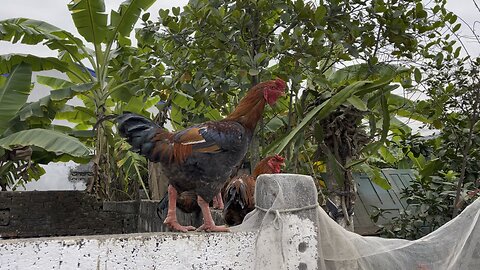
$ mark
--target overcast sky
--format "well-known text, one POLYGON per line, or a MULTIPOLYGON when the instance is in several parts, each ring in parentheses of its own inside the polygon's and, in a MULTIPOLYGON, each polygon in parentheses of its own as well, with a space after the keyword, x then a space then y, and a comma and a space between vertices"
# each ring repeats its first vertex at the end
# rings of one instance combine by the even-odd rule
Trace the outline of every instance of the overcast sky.
MULTIPOLYGON (((80 36, 76 30, 67 6, 70 0, 0 0, 0 20, 11 18, 22 17, 45 21, 58 27, 80 36)), ((43 46, 24 46, 17 44, 9 44, 8 42, 0 41, 0 54, 15 53, 29 53, 44 56, 56 56, 56 54, 43 46)), ((155 20, 158 16, 158 10, 161 8, 169 8, 177 6, 184 6, 189 0, 179 0, 173 1, 157 0, 148 11, 152 14, 151 18, 155 20)), ((107 14, 112 9, 117 10, 120 3, 124 2, 124 0, 105 0, 107 14)))

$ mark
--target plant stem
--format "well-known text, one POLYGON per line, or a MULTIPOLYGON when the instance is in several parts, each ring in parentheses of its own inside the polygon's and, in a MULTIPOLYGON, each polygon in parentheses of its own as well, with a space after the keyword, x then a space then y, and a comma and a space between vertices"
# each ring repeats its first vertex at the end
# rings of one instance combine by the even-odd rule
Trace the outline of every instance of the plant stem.
POLYGON ((479 119, 479 114, 480 90, 476 90, 473 106, 473 111, 470 119, 469 128, 469 132, 467 138, 467 142, 462 152, 463 155, 462 160, 461 170, 461 174, 458 180, 455 201, 452 216, 453 219, 458 215, 460 206, 460 196, 464 181, 466 172, 467 163, 469 156, 470 149, 472 144, 472 139, 473 135, 474 127, 476 123, 479 119))

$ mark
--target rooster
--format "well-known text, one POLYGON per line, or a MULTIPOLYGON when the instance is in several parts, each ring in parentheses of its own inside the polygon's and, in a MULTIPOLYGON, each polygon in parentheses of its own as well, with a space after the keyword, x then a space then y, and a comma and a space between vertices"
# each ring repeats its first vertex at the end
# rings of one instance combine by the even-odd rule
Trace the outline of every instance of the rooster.
MULTIPOLYGON (((267 174, 280 173, 282 164, 284 166, 284 158, 278 155, 263 158, 256 166, 251 176, 245 174, 238 176, 232 178, 224 184, 221 194, 223 198, 225 205, 223 213, 223 217, 226 223, 231 226, 240 224, 247 213, 254 209, 254 194, 256 179, 260 174, 267 174)), ((186 191, 178 194, 176 204, 177 208, 186 213, 196 213, 201 211, 197 203, 197 195, 192 191, 186 191)), ((166 194, 160 202, 157 208, 157 214, 161 219, 165 219, 168 206, 168 194, 166 194)))
POLYGON ((284 158, 278 155, 267 157, 260 161, 255 168, 252 175, 245 175, 236 176, 226 183, 222 192, 224 203, 223 217, 226 223, 231 226, 241 224, 247 213, 251 212, 255 207, 254 195, 256 180, 259 175, 264 174, 281 173, 281 168, 284 164, 284 158))
POLYGON ((185 232, 197 229, 192 226, 183 226, 178 223, 176 215, 176 201, 178 192, 193 191, 197 194, 197 202, 202 212, 204 223, 196 231, 228 231, 228 227, 216 226, 210 213, 209 204, 218 194, 232 172, 233 168, 240 164, 246 153, 257 123, 261 117, 266 104, 273 105, 281 95, 284 95, 286 84, 283 80, 277 79, 258 84, 249 90, 239 103, 235 110, 224 119, 219 121, 211 121, 196 125, 177 132, 170 132, 144 117, 131 113, 126 113, 117 117, 119 133, 132 147, 132 151, 139 153, 153 162, 160 162, 169 181, 168 192, 168 211, 164 223, 173 230, 185 232))

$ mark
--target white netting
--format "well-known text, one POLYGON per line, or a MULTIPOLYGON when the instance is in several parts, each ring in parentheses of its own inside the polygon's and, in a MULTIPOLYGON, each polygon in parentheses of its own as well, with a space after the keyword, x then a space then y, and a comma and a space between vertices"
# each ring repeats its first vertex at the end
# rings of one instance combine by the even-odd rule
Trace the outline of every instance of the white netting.
POLYGON ((258 178, 256 191, 257 209, 248 214, 242 224, 231 229, 234 231, 259 230, 256 246, 256 269, 290 269, 416 269, 423 270, 446 269, 480 269, 480 199, 471 204, 458 216, 434 232, 420 239, 413 241, 398 239, 386 239, 378 237, 365 237, 344 229, 331 219, 321 207, 311 207, 317 204, 317 197, 313 181, 310 176, 282 174, 263 175, 258 178), (299 239, 300 235, 313 231, 313 241, 316 245, 315 254, 309 254, 306 248, 300 252, 292 249, 300 246, 294 241, 308 241, 308 236, 302 236, 305 240, 299 239), (308 256, 314 256, 317 262, 312 265, 307 261, 293 266, 287 257, 297 254, 308 256), (300 234, 294 230, 297 223, 304 227, 295 229, 304 230, 300 234), (308 229, 309 224, 313 225, 313 230, 308 229))

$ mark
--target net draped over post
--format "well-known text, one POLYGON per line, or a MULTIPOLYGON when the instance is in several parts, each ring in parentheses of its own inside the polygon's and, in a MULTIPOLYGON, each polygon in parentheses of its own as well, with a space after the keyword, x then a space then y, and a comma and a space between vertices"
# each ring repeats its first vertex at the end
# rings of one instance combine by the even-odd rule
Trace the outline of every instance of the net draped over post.
POLYGON ((388 239, 378 237, 362 236, 346 230, 332 220, 322 208, 318 206, 316 190, 313 180, 310 176, 290 174, 259 175, 256 188, 256 209, 247 215, 241 225, 232 227, 232 231, 257 231, 255 269, 327 269, 331 270, 350 269, 411 269, 415 270, 458 269, 480 269, 480 199, 471 204, 458 216, 430 234, 418 240, 388 239))

